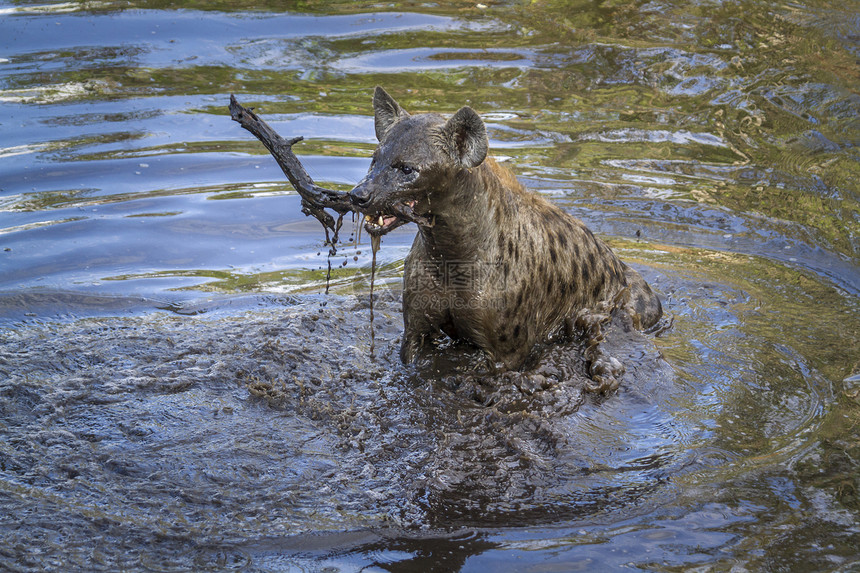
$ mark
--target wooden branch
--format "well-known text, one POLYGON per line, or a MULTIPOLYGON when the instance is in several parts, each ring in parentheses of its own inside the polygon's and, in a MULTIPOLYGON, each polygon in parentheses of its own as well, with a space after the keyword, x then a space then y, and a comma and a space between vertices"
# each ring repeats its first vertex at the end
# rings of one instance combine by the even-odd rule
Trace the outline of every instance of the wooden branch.
POLYGON ((292 145, 303 140, 301 136, 286 140, 275 132, 267 123, 262 120, 250 109, 244 107, 231 95, 229 109, 232 119, 260 140, 269 151, 302 199, 302 212, 319 220, 326 232, 326 241, 331 247, 333 255, 344 214, 354 210, 347 193, 324 188, 316 185, 292 150, 292 145), (336 220, 324 209, 331 209, 339 215, 336 220), (331 230, 332 236, 328 235, 331 230))

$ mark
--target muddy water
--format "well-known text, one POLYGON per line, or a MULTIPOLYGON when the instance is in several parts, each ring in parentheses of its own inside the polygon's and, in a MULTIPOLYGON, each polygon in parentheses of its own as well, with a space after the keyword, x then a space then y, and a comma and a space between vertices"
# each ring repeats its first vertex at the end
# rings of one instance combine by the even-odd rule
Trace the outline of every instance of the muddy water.
POLYGON ((860 339, 858 19, 856 8, 816 2, 578 4, 540 0, 528 3, 310 3, 291 11, 261 3, 0 3, 0 422, 0 570, 252 571, 649 570, 856 570, 860 561, 860 339), (639 336, 619 318, 607 327, 606 350, 627 366, 619 391, 607 397, 587 392, 579 341, 553 346, 527 372, 498 374, 469 348, 448 344, 431 363, 405 369, 398 361, 400 273, 415 228, 403 227, 383 239, 374 286, 373 356, 369 315, 371 244, 346 220, 336 257, 329 256, 320 227, 300 214, 300 202, 264 149, 226 115, 230 92, 255 109, 285 136, 305 135, 297 151, 318 183, 345 189, 364 176, 374 142, 369 97, 380 83, 409 110, 450 113, 466 102, 485 114, 495 156, 505 158, 527 184, 591 225, 661 293, 674 326, 658 336, 639 336))

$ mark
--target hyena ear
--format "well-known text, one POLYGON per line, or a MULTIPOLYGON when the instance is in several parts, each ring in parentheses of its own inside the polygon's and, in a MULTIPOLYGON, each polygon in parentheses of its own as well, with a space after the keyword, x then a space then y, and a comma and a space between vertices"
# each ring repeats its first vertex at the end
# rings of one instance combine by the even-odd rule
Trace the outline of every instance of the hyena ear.
POLYGON ((373 105, 375 113, 375 130, 378 141, 382 141, 385 135, 395 123, 401 119, 410 116, 407 112, 401 108, 399 104, 381 87, 376 86, 373 100, 373 105))
POLYGON ((452 157, 460 166, 468 168, 480 165, 484 160, 488 152, 488 142, 485 125, 481 118, 472 108, 465 106, 457 112, 439 129, 437 141, 446 153, 452 157))

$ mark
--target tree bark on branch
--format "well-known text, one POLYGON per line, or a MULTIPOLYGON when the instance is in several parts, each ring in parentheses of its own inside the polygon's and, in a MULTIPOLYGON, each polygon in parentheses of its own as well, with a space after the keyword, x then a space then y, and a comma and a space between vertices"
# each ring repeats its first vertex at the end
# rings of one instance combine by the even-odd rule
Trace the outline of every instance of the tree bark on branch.
POLYGON ((344 214, 354 210, 347 193, 317 186, 292 150, 293 145, 303 140, 302 136, 286 140, 253 112, 251 108, 245 108, 231 95, 229 109, 232 119, 260 140, 269 151, 302 199, 302 212, 317 219, 324 227, 331 254, 336 254, 336 245, 344 214), (338 214, 337 220, 325 210, 329 208, 338 214))

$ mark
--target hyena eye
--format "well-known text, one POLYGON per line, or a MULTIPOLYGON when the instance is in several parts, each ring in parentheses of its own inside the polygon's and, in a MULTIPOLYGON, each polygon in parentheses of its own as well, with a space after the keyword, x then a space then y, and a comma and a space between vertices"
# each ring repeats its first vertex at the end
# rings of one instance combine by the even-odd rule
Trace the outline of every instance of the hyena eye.
POLYGON ((413 167, 406 165, 400 165, 399 168, 401 172, 405 175, 409 175, 416 171, 413 167))

